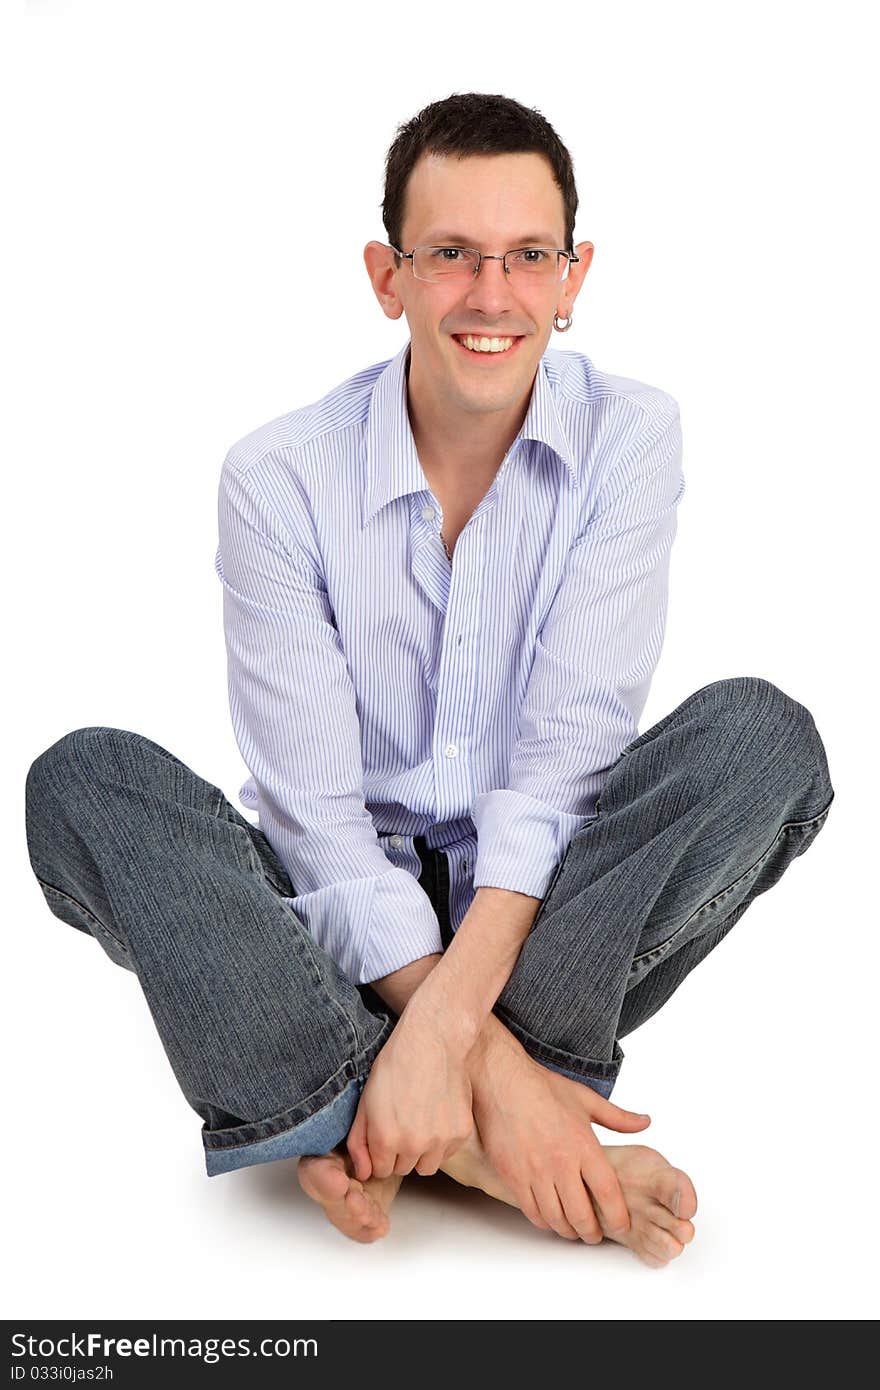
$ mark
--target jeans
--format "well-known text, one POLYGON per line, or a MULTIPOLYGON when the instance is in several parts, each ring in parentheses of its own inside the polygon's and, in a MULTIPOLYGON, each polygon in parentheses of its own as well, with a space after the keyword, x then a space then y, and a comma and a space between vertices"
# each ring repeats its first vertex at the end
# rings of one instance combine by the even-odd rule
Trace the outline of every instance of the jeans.
MULTIPOLYGON (((216 788, 155 742, 123 729, 85 726, 67 734, 34 759, 26 779, 26 829, 31 866, 53 915, 95 938, 115 963, 136 972, 166 1052, 186 1099, 203 1120, 202 1137, 208 1175, 293 1155, 327 1153, 346 1138, 372 1063, 393 1029, 397 1017, 368 984, 356 985, 312 939, 288 902, 296 890, 264 834, 244 818, 216 788)), ((707 684, 630 744, 609 771, 593 818, 571 839, 494 1011, 534 1060, 609 1096, 624 1057, 619 1040, 650 1018, 821 830, 834 796, 823 745, 809 710, 761 677, 739 677, 707 684)), ((437 912, 445 948, 450 939, 447 856, 417 838, 423 885, 437 912)))

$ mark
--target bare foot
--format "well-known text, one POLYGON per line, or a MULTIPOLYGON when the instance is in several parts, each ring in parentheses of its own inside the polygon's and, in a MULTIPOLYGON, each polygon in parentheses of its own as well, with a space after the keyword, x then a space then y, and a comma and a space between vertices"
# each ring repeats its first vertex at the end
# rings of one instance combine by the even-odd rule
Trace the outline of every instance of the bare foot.
MULTIPOLYGON (((620 1237, 609 1237, 600 1214, 599 1219, 607 1237, 627 1246, 650 1267, 661 1267, 680 1254, 695 1234, 691 1218, 697 1210, 697 1198, 691 1179, 681 1170, 673 1167, 659 1152, 643 1145, 603 1146, 605 1156, 616 1170, 631 1219, 630 1231, 620 1237)), ((464 1185, 476 1187, 513 1206, 518 1205, 491 1165, 476 1135, 472 1134, 466 1143, 442 1165, 443 1171, 464 1185)))
POLYGON ((634 1144, 617 1146, 603 1145, 604 1154, 616 1171, 631 1218, 631 1229, 617 1240, 630 1248, 646 1263, 654 1267, 661 1267, 682 1253, 685 1245, 693 1239, 695 1230, 691 1219, 697 1211, 697 1196, 691 1180, 684 1171, 674 1167, 657 1151, 647 1146, 634 1144))
POLYGON ((371 1178, 362 1183, 353 1176, 353 1166, 345 1146, 341 1145, 327 1155, 300 1157, 297 1169, 298 1180, 305 1193, 323 1207, 330 1221, 346 1236, 361 1243, 369 1243, 386 1235, 390 1226, 388 1212, 403 1179, 395 1175, 382 1179, 371 1178))

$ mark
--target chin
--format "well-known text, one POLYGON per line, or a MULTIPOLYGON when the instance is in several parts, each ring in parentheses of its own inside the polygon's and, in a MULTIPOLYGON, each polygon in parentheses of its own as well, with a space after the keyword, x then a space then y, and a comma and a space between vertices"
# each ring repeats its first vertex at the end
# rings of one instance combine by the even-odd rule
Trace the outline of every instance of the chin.
POLYGON ((497 385, 494 389, 474 390, 469 392, 459 391, 457 395, 460 408, 471 413, 480 414, 510 409, 517 405, 522 398, 525 388, 511 390, 509 383, 507 389, 502 391, 497 385))

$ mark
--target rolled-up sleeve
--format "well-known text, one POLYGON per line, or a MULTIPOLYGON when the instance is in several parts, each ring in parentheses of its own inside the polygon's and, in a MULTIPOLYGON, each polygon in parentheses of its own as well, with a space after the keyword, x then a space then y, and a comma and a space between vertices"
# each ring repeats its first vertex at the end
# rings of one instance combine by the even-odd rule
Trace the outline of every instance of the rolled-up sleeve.
POLYGON ((667 406, 614 467, 596 499, 588 520, 570 547, 561 581, 539 635, 511 754, 507 786, 485 791, 475 797, 472 812, 478 843, 473 886, 495 886, 543 899, 572 836, 596 815, 595 806, 611 765, 635 736, 662 647, 668 596, 669 557, 677 526, 677 508, 684 491, 680 418, 676 402, 665 396, 667 406))
POLYGON ((418 958, 442 950, 439 926, 432 903, 412 874, 391 864, 383 851, 363 796, 363 771, 356 694, 327 593, 307 501, 291 481, 290 514, 281 522, 259 490, 259 482, 229 451, 221 471, 218 509, 219 541, 214 564, 223 587, 223 612, 231 717, 237 744, 256 785, 260 826, 288 873, 297 893, 288 903, 312 936, 357 984, 375 980, 418 958))

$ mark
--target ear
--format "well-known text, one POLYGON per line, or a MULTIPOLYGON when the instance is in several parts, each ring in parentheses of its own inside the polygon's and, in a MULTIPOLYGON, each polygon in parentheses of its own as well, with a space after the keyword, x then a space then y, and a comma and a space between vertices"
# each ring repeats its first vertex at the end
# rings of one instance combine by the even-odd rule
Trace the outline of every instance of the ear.
POLYGON ((377 241, 370 241, 364 249, 364 260, 373 290, 386 316, 392 319, 397 319, 403 314, 403 304, 396 290, 396 277, 395 256, 390 247, 377 241))
POLYGON ((562 317, 568 317, 588 271, 593 257, 594 247, 592 243, 586 241, 576 245, 574 249, 579 259, 576 263, 569 263, 568 275, 559 285, 560 294, 556 312, 562 317))

